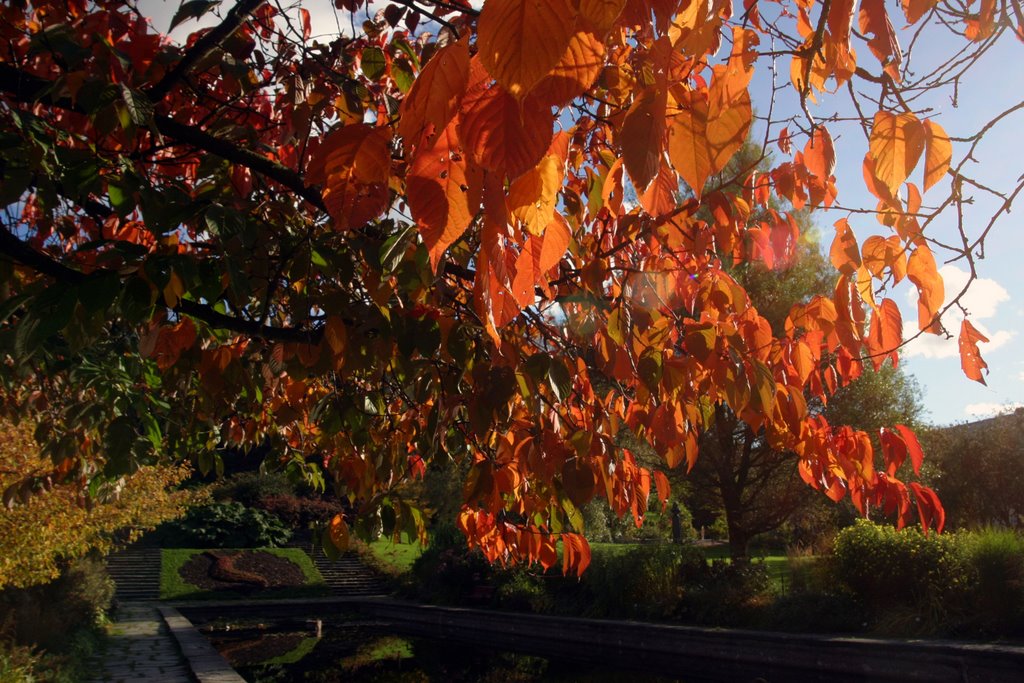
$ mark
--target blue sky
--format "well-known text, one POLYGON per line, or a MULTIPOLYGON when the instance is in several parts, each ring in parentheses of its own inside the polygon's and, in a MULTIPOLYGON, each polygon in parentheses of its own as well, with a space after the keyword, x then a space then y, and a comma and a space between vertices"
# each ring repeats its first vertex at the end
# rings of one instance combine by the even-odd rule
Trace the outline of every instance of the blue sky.
MULTIPOLYGON (((963 302, 970 312, 972 323, 992 340, 979 348, 989 367, 986 386, 966 379, 961 370, 956 339, 961 315, 951 310, 945 324, 955 337, 947 340, 929 334, 921 337, 904 347, 902 364, 919 382, 929 421, 940 424, 977 419, 1024 403, 1024 358, 1017 352, 1024 333, 1024 261, 1019 251, 1024 244, 1020 214, 1024 214, 1024 196, 1019 198, 1017 211, 1003 217, 986 240, 985 259, 978 261, 979 277, 963 302)), ((972 135, 994 115, 1020 101, 1024 88, 1024 69, 1020 68, 1024 47, 1008 35, 999 48, 989 54, 959 86, 958 106, 953 108, 949 91, 915 101, 915 107, 932 107, 928 115, 939 122, 952 137, 972 135)), ((1011 115, 990 132, 964 173, 990 186, 1006 190, 1013 187, 1024 169, 1024 111, 1011 115)), ((868 144, 858 126, 848 123, 829 126, 836 143, 839 205, 872 209, 876 202, 864 187, 860 167, 868 144)), ((892 234, 870 216, 839 211, 820 212, 816 218, 826 250, 833 236, 833 222, 846 216, 860 241, 872 234, 892 234)), ((966 44, 966 40, 941 31, 938 39, 918 41, 911 60, 915 72, 926 73, 929 65, 966 44)), ((998 204, 981 191, 964 191, 974 197, 965 221, 969 234, 978 234, 998 204)), ((900 305, 909 333, 916 331, 916 289, 906 280, 887 295, 900 305)), ((166 32, 178 1, 142 0, 139 6, 159 30, 166 32)), ((336 22, 330 1, 305 3, 312 12, 313 35, 336 31, 336 22)), ((949 256, 935 252, 948 294, 959 290, 968 275, 964 262, 942 263, 949 256)), ((766 114, 770 80, 767 60, 758 61, 758 75, 751 87, 756 110, 766 114)), ((811 105, 812 114, 823 118, 833 113, 848 115, 852 110, 848 96, 843 92, 823 99, 821 105, 811 105)), ((925 234, 948 243, 959 241, 952 213, 929 226, 925 234)), ((795 94, 790 89, 776 102, 776 114, 784 117, 801 114, 795 94)), ((861 41, 857 43, 859 65, 876 74, 880 66, 861 41)), ((924 196, 925 208, 941 200, 948 181, 944 181, 924 196)), ((177 29, 172 37, 179 40, 201 25, 192 20, 177 29)), ((789 58, 778 58, 778 79, 789 78, 789 58)), ((963 155, 967 144, 954 142, 954 165, 963 155)), ((902 19, 895 4, 887 3, 898 28, 902 19)), ((871 102, 861 102, 868 117, 873 113, 871 102)), ((877 95, 877 85, 857 90, 877 95)), ((910 179, 921 186, 921 168, 910 179)), ((909 43, 906 30, 900 30, 902 45, 909 43)), ((797 136, 793 141, 802 148, 804 140, 797 136)), ((210 14, 204 25, 217 20, 210 14)))
MULTIPOLYGON (((962 314, 954 308, 943 321, 954 339, 924 335, 906 345, 902 355, 905 370, 919 381, 928 420, 940 424, 977 419, 1024 403, 1024 360, 1017 351, 1024 331, 1024 264, 1020 257, 1022 220, 1024 195, 1017 201, 1017 211, 1003 216, 986 239, 983 260, 977 260, 978 278, 962 302, 970 313, 970 321, 991 340, 978 346, 989 367, 987 386, 968 380, 961 371, 957 340, 962 314)), ((957 108, 952 105, 950 90, 920 98, 912 106, 933 109, 925 115, 939 122, 950 136, 970 137, 998 113, 1020 102, 1024 91, 1024 72, 1016 66, 1024 55, 1024 47, 1008 35, 1002 46, 988 54, 959 85, 957 108)), ((996 190, 1011 191, 1024 171, 1024 110, 1007 117, 988 134, 973 156, 977 159, 964 167, 964 174, 996 190)), ((828 125, 836 142, 838 205, 871 209, 877 202, 863 184, 861 166, 868 144, 860 127, 852 123, 828 125)), ((893 234, 871 216, 843 211, 827 211, 816 214, 825 250, 834 236, 833 222, 846 217, 860 241, 873 234, 893 234)), ((965 225, 968 236, 978 236, 1002 201, 980 190, 965 186, 964 193, 975 201, 965 209, 965 225)), ((921 41, 915 48, 912 62, 917 73, 928 73, 928 67, 965 44, 967 40, 939 32, 943 39, 937 42, 921 41)), ((953 255, 932 247, 946 284, 947 301, 967 282, 969 267, 963 260, 943 263, 953 255)), ((886 294, 900 306, 908 337, 917 330, 917 292, 907 280, 886 294)), ((927 227, 925 235, 948 244, 959 244, 955 212, 951 210, 927 227)), ((838 95, 811 106, 811 114, 823 118, 837 111, 843 116, 853 110, 844 87, 838 95)), ((948 195, 949 180, 943 180, 923 196, 924 207, 933 207, 948 195)), ((857 63, 876 75, 881 66, 860 42, 857 63)), ((784 117, 800 112, 794 94, 790 91, 780 103, 784 117)), ((968 143, 954 141, 953 164, 957 164, 967 151, 968 143)), ((861 83, 856 90, 877 96, 879 86, 861 83)), ((923 160, 909 180, 922 187, 923 160)), ((788 58, 779 62, 780 77, 788 77, 788 58)), ((861 99, 866 116, 873 116, 872 102, 861 99)), ((794 140, 801 148, 806 138, 794 140)))

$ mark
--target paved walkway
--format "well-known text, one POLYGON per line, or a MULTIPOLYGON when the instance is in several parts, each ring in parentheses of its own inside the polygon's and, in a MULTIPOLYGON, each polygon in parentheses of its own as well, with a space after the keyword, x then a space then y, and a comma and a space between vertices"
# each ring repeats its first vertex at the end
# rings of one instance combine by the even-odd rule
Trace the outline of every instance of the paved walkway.
POLYGON ((133 683, 138 682, 191 683, 193 679, 178 646, 155 605, 129 601, 118 608, 107 647, 98 654, 96 675, 89 679, 89 683, 133 683))

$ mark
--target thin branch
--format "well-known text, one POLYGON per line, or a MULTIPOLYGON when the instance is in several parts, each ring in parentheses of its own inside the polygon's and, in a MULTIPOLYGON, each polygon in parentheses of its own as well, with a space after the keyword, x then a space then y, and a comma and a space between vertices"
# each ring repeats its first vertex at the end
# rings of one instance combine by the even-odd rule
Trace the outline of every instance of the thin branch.
POLYGON ((223 21, 204 35, 187 51, 182 59, 160 81, 147 91, 148 96, 154 103, 162 100, 191 70, 195 65, 204 60, 238 29, 265 0, 242 0, 227 13, 223 21))

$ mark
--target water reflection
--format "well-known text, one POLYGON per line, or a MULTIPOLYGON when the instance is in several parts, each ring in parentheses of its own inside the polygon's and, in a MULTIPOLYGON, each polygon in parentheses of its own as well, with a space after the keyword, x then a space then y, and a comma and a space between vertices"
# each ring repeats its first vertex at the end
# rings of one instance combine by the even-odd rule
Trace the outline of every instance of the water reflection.
POLYGON ((635 670, 610 668, 606 663, 569 661, 505 651, 455 642, 400 635, 388 624, 350 619, 323 622, 322 636, 317 639, 313 623, 297 629, 295 624, 244 622, 213 622, 202 627, 214 645, 249 683, 261 683, 358 681, 427 683, 432 682, 512 682, 651 683, 681 680, 642 672, 643 662, 636 662, 635 670))

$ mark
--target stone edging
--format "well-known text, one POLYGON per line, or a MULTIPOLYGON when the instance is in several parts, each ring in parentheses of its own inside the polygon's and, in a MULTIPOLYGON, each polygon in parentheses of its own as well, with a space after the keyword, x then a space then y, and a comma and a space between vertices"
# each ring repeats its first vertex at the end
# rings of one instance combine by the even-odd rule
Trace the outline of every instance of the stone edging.
POLYGON ((244 679, 229 665, 227 661, 212 645, 207 639, 194 628, 191 622, 173 607, 159 604, 158 608, 169 630, 176 640, 183 656, 196 680, 200 683, 245 683, 244 679))

